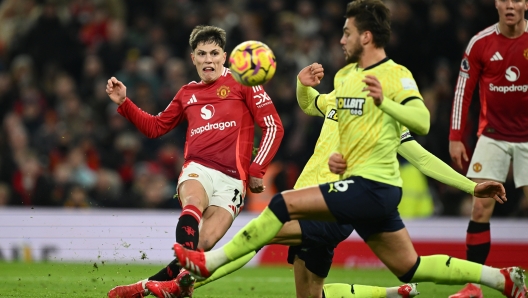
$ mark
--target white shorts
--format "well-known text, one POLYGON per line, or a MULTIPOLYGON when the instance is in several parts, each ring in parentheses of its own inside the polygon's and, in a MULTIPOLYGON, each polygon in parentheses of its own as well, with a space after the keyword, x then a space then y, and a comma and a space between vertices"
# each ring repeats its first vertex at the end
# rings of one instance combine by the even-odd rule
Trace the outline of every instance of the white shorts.
POLYGON ((513 173, 515 186, 520 187, 528 185, 528 142, 519 143, 496 140, 482 135, 480 136, 471 160, 467 175, 468 178, 489 179, 501 182, 505 182, 507 177, 510 165, 510 161, 513 160, 513 173))
POLYGON ((176 188, 176 192, 178 191, 179 185, 183 182, 191 179, 199 181, 204 188, 209 199, 209 203, 208 206, 218 206, 223 208, 230 212, 234 219, 238 215, 244 204, 245 193, 245 185, 244 181, 233 178, 221 172, 191 161, 189 164, 183 166, 182 171, 178 180, 178 185, 176 188))

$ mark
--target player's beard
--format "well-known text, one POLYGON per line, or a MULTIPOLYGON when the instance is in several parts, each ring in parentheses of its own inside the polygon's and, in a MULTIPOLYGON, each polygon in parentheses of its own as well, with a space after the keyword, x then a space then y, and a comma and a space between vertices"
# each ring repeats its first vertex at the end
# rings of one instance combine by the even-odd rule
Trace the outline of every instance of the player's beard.
POLYGON ((363 53, 364 49, 360 42, 359 37, 356 41, 354 48, 353 48, 351 53, 346 58, 346 63, 348 64, 353 63, 357 63, 363 53))

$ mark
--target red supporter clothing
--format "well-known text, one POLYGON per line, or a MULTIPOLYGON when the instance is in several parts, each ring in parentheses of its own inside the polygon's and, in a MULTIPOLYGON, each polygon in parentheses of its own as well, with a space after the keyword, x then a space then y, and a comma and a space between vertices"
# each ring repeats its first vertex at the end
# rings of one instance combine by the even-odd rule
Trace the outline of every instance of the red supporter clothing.
POLYGON ((451 118, 450 140, 458 141, 462 139, 468 111, 475 87, 478 81, 481 106, 478 133, 494 139, 512 142, 528 142, 528 26, 520 37, 513 39, 508 38, 501 34, 497 23, 474 36, 469 43, 463 57, 456 87, 451 118))
POLYGON ((208 84, 201 82, 192 82, 182 87, 164 111, 155 116, 149 114, 141 110, 128 98, 118 108, 118 112, 129 120, 144 134, 150 138, 156 138, 167 133, 184 120, 188 122, 184 152, 185 163, 193 161, 226 174, 237 179, 248 180, 248 174, 254 177, 262 178, 268 165, 276 154, 284 133, 282 123, 270 98, 261 86, 248 87, 237 83, 232 77, 228 68, 224 68, 224 72, 215 82, 208 84), (254 135, 254 125, 255 121, 261 128, 263 133, 257 155, 251 164, 254 135))

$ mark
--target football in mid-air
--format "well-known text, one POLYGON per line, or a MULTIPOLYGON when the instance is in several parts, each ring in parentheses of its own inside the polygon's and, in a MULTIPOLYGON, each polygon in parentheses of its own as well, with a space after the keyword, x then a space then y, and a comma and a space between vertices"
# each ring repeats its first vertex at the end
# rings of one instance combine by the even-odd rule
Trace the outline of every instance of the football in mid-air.
POLYGON ((273 76, 276 70, 276 62, 275 57, 271 49, 265 44, 259 41, 252 41, 245 41, 234 48, 229 58, 229 66, 232 75, 237 82, 247 86, 253 86, 262 85, 270 80, 273 76))

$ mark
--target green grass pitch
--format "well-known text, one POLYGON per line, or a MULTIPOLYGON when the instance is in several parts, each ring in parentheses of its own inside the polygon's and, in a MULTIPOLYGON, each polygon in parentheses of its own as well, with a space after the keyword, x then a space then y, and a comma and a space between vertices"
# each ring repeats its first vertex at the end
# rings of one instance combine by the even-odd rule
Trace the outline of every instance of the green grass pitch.
MULTIPOLYGON (((149 276, 161 269, 161 265, 143 265, 136 262, 128 264, 115 264, 99 261, 94 263, 44 263, 0 262, 0 297, 34 298, 47 297, 105 297, 108 290, 117 285, 132 283, 149 276)), ((290 297, 295 297, 292 267, 283 267, 266 267, 244 268, 222 279, 205 286, 195 291, 194 298, 204 297, 233 298, 242 297, 271 297, 275 298, 290 297)), ((326 282, 341 282, 382 286, 393 286, 401 284, 388 270, 358 270, 338 268, 333 268, 326 282)), ((418 287, 422 298, 446 298, 458 290, 460 286, 442 286, 429 283, 421 283, 418 287)), ((484 294, 485 298, 503 297, 500 293, 484 287, 484 294)))

